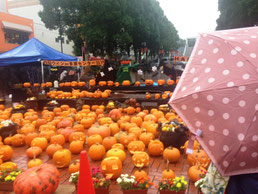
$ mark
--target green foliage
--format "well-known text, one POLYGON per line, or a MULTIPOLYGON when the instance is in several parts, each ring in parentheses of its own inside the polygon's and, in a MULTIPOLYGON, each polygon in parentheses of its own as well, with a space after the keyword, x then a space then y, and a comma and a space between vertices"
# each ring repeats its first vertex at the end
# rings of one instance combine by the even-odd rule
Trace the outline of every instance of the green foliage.
POLYGON ((252 26, 257 25, 258 21, 258 1, 256 0, 219 0, 219 10, 221 14, 217 20, 217 30, 230 29, 235 28, 248 27, 252 26))
POLYGON ((129 54, 131 47, 135 52, 135 54, 140 53, 140 50, 143 46, 143 42, 145 42, 147 47, 153 55, 158 53, 162 47, 166 51, 178 48, 177 42, 180 39, 174 26, 166 17, 157 0, 72 0, 39 0, 43 6, 43 10, 38 14, 49 29, 61 29, 61 33, 65 33, 69 39, 74 41, 75 45, 74 50, 75 54, 79 56, 84 40, 87 44, 87 49, 91 52, 102 56, 106 53, 110 56, 114 55, 115 52, 119 50, 123 53, 127 52, 129 54))

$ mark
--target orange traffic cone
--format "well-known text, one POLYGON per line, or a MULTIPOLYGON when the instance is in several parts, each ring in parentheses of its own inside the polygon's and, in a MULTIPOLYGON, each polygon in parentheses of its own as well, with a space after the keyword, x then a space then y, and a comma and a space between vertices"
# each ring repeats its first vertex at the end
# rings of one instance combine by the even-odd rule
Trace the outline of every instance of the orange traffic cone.
POLYGON ((93 185, 91 171, 88 159, 88 156, 86 151, 82 151, 80 154, 80 163, 79 178, 78 185, 77 194, 95 194, 94 186, 93 185))

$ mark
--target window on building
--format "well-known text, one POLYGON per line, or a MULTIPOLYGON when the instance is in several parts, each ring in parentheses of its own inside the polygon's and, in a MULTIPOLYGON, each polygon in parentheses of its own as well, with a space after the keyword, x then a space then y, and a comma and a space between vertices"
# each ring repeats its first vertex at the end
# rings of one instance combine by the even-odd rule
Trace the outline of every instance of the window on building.
POLYGON ((21 44, 29 40, 29 33, 20 31, 13 30, 7 29, 5 29, 5 43, 17 44, 21 44))

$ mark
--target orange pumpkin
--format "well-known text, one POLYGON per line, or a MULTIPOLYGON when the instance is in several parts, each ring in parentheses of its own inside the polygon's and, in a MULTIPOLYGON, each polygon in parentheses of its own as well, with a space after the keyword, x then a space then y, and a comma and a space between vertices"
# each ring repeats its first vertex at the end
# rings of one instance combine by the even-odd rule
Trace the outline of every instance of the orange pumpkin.
POLYGON ((108 86, 112 87, 114 84, 114 82, 112 81, 108 81, 107 84, 108 86))
POLYGON ((127 114, 130 115, 134 114, 135 112, 135 108, 130 106, 126 109, 127 114))
POLYGON ((63 149, 56 151, 53 156, 53 161, 57 168, 63 168, 68 167, 71 161, 71 152, 67 149, 63 149))
POLYGON ((153 84, 153 80, 151 79, 146 79, 145 81, 145 85, 148 86, 152 86, 153 84))
POLYGON ((87 144, 89 147, 92 146, 92 145, 97 143, 102 144, 103 138, 102 140, 102 136, 98 134, 94 134, 94 135, 89 136, 87 140, 87 144))
POLYGON ((2 163, 0 167, 0 170, 4 171, 5 170, 12 170, 17 169, 17 164, 13 162, 4 162, 6 163, 2 163))
POLYGON ((191 181, 195 183, 196 181, 200 179, 200 175, 204 174, 206 173, 206 169, 202 167, 198 166, 191 166, 188 171, 188 175, 191 181))
POLYGON ((101 86, 106 86, 107 84, 107 82, 105 81, 99 81, 98 85, 101 86))
POLYGON ((106 154, 106 157, 118 157, 123 163, 126 158, 126 154, 124 150, 116 148, 114 148, 110 149, 106 154))
POLYGON ((52 158, 55 152, 64 148, 60 145, 58 144, 51 144, 47 147, 46 151, 47 155, 51 158, 52 158))
POLYGON ((153 141, 154 137, 153 133, 147 132, 142 133, 139 137, 139 141, 140 140, 146 145, 144 146, 148 146, 152 139, 153 141))
POLYGON ((159 86, 161 86, 165 84, 165 80, 163 79, 159 79, 157 82, 159 86))
POLYGON ((154 156, 158 156, 162 155, 162 154, 164 150, 164 146, 162 142, 158 140, 153 140, 155 141, 151 141, 148 146, 148 150, 150 155, 154 156))
POLYGON ((108 157, 103 160, 102 160, 101 164, 101 168, 102 172, 104 175, 111 174, 112 174, 112 175, 111 179, 115 179, 119 177, 121 175, 122 169, 122 161, 117 157, 108 157))
POLYGON ((62 146, 65 144, 65 137, 61 134, 57 134, 59 135, 53 135, 50 139, 50 144, 58 144, 62 146))
POLYGON ((128 80, 124 80, 122 83, 123 86, 130 86, 131 84, 132 83, 128 80))
POLYGON ((117 143, 117 141, 115 137, 109 136, 110 137, 105 137, 103 140, 102 144, 105 148, 107 150, 111 149, 112 146, 116 143, 117 143))
POLYGON ((42 153, 42 149, 40 147, 34 146, 29 148, 26 150, 26 155, 30 158, 34 158, 38 156, 42 153))
POLYGON ((135 176, 135 180, 147 179, 148 177, 147 173, 143 170, 140 168, 140 169, 135 171, 133 175, 135 176))
POLYGON ((22 85, 26 88, 28 88, 32 85, 28 82, 26 82, 22 85))
POLYGON ((120 110, 118 109, 114 109, 109 112, 109 116, 112 120, 116 122, 117 121, 121 118, 122 114, 120 110))
POLYGON ((124 144, 118 143, 114 144, 111 148, 111 149, 115 148, 123 150, 125 149, 123 145, 124 144))
POLYGON ((98 134, 102 136, 102 138, 104 138, 110 136, 110 128, 107 126, 103 125, 101 126, 92 126, 88 131, 88 136, 95 135, 93 134, 98 134))
POLYGON ((39 137, 39 134, 38 134, 34 132, 32 133, 30 133, 26 135, 25 139, 25 143, 27 146, 31 146, 31 142, 34 138, 39 137))
POLYGON ((96 85, 96 83, 95 79, 91 79, 90 81, 89 79, 89 85, 92 87, 96 85))
POLYGON ((134 118, 133 116, 130 120, 131 123, 136 123, 138 127, 141 127, 142 123, 143 122, 141 117, 134 116, 134 118))
POLYGON ((210 162, 210 160, 208 156, 204 150, 200 149, 196 149, 195 151, 194 149, 192 154, 188 154, 187 156, 187 160, 190 166, 197 165, 199 163, 201 167, 207 168, 209 166, 210 162))
POLYGON ((11 143, 12 146, 19 147, 25 145, 25 135, 19 134, 15 134, 17 135, 12 136, 11 143))
POLYGON ((120 84, 119 82, 115 82, 114 84, 117 88, 120 84))
POLYGON ((158 93, 155 94, 155 99, 160 99, 161 95, 158 93))
POLYGON ((93 145, 89 148, 88 153, 91 159, 96 161, 101 160, 103 160, 101 159, 105 156, 106 150, 105 152, 105 147, 103 145, 99 144, 95 144, 93 145))
POLYGON ((166 168, 168 169, 165 169, 162 173, 162 178, 164 179, 173 180, 175 178, 175 174, 173 170, 166 168))
POLYGON ((48 142, 46 138, 44 137, 38 137, 34 138, 31 142, 31 148, 33 146, 37 146, 41 148, 43 150, 45 150, 47 146, 48 142))
POLYGON ((79 140, 83 142, 84 144, 86 141, 86 136, 84 132, 73 132, 69 137, 69 142, 76 141, 74 140, 79 140))
POLYGON ((36 158, 28 162, 27 167, 28 169, 31 168, 38 166, 41 166, 39 165, 43 164, 42 160, 36 158))
POLYGON ((140 82, 138 81, 136 81, 135 84, 135 86, 140 86, 140 82))
POLYGON ((131 141, 135 141, 136 139, 136 138, 135 134, 131 133, 129 133, 125 132, 127 133, 122 133, 120 136, 120 140, 119 138, 120 143, 124 145, 126 148, 127 146, 131 141))
POLYGON ((109 124, 109 127, 111 131, 111 135, 113 136, 114 135, 120 131, 119 125, 116 123, 113 123, 109 124))
POLYGON ((78 160, 76 160, 70 164, 69 167, 68 172, 69 170, 69 174, 71 174, 79 171, 80 167, 80 161, 78 160))
POLYGON ((11 147, 8 145, 1 145, 0 148, 0 152, 4 154, 3 155, 1 159, 4 161, 7 161, 11 159, 13 155, 13 151, 12 147, 11 147))
POLYGON ((147 167, 149 164, 149 155, 145 152, 141 151, 138 151, 134 152, 134 153, 132 157, 132 160, 133 164, 137 167, 147 167))
POLYGON ((174 83, 174 80, 167 80, 167 85, 174 85, 175 81, 174 83))
POLYGON ((141 141, 131 141, 128 145, 128 147, 127 147, 130 154, 133 154, 137 151, 144 151, 145 149, 145 144, 141 141))
POLYGON ((83 149, 83 146, 84 142, 79 140, 74 140, 76 141, 72 141, 69 146, 69 151, 70 149, 71 153, 75 154, 79 154, 83 149))
POLYGON ((147 99, 151 99, 151 97, 152 97, 150 93, 146 93, 145 98, 147 99))
POLYGON ((180 151, 176 148, 172 147, 168 147, 164 150, 163 155, 163 157, 164 159, 169 161, 170 163, 174 163, 179 161, 180 157, 180 151))
POLYGON ((84 132, 84 126, 81 124, 76 124, 73 126, 73 130, 77 132, 84 132))
POLYGON ((78 82, 78 86, 81 87, 83 87, 87 84, 84 82, 78 82))

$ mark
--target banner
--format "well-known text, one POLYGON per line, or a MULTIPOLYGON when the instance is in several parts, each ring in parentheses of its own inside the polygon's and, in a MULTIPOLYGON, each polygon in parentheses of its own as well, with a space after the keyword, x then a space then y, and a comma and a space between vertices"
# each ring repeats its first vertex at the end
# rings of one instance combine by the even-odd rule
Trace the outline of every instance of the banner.
POLYGON ((44 60, 44 64, 46 65, 55 66, 65 66, 69 67, 76 66, 88 66, 99 65, 103 66, 105 62, 104 60, 87 61, 58 61, 44 60))
POLYGON ((176 56, 174 56, 173 59, 175 61, 182 61, 187 62, 189 59, 189 57, 181 56, 182 57, 176 56))

